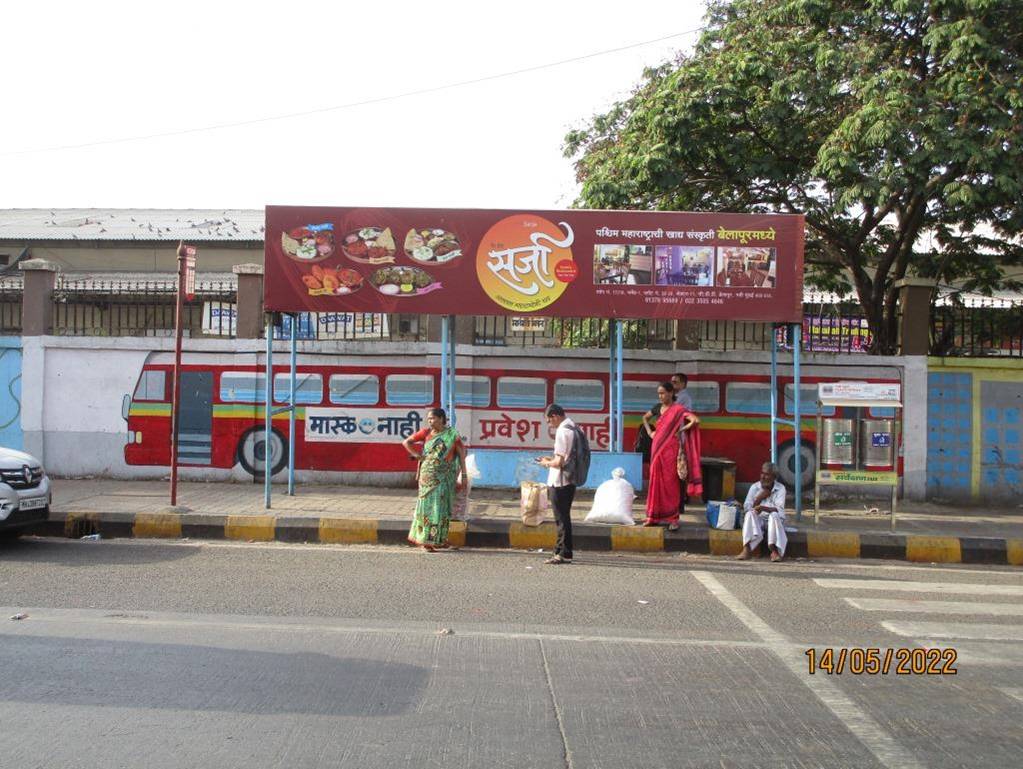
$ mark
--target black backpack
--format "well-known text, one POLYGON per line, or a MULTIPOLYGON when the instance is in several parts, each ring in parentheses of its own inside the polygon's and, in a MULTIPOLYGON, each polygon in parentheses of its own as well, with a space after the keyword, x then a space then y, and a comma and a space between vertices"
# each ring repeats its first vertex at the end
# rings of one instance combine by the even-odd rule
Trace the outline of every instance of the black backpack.
POLYGON ((581 486, 585 484, 587 479, 591 461, 591 452, 588 440, 584 432, 577 426, 573 426, 573 441, 572 448, 565 464, 564 471, 568 482, 576 486, 581 486))

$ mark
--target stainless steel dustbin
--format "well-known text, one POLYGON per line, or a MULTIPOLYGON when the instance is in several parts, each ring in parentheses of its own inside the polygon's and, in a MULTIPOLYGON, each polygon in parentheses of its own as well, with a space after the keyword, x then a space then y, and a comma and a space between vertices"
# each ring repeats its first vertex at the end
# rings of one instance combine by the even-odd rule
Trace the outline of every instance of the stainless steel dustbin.
POLYGON ((860 459, 863 467, 892 467, 894 452, 893 419, 862 419, 860 430, 860 459))
POLYGON ((854 464, 854 428, 852 419, 840 418, 825 418, 823 422, 823 450, 821 459, 822 465, 842 465, 849 466, 854 464))

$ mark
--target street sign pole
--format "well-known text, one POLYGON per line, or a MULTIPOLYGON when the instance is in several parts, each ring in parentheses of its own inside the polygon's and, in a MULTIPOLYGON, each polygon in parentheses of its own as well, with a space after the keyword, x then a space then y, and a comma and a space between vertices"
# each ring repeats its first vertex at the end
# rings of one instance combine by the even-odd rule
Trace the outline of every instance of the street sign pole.
POLYGON ((180 241, 177 249, 178 269, 175 328, 175 359, 173 373, 171 453, 171 478, 170 503, 173 508, 177 503, 178 457, 180 412, 180 392, 184 298, 193 299, 195 290, 195 277, 196 249, 180 241))

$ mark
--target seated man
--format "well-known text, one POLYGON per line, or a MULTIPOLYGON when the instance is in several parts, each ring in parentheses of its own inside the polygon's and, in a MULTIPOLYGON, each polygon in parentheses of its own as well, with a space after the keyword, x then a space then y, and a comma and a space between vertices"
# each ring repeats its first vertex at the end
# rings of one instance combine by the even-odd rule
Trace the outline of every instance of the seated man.
POLYGON ((763 541, 763 526, 767 526, 767 540, 770 551, 770 559, 774 562, 782 560, 787 545, 784 512, 786 489, 777 479, 777 469, 774 463, 768 462, 762 466, 760 481, 750 487, 743 506, 744 516, 742 530, 743 550, 736 558, 741 561, 750 559, 763 541))

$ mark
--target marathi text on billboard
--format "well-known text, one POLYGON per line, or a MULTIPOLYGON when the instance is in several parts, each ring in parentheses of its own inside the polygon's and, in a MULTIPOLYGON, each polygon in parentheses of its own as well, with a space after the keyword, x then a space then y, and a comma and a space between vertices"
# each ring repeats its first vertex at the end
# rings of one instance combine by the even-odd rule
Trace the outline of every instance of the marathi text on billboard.
POLYGON ((573 317, 716 319, 785 322, 802 321, 803 216, 576 210, 544 212, 432 209, 270 207, 266 208, 266 254, 265 305, 272 311, 358 312, 573 317))

